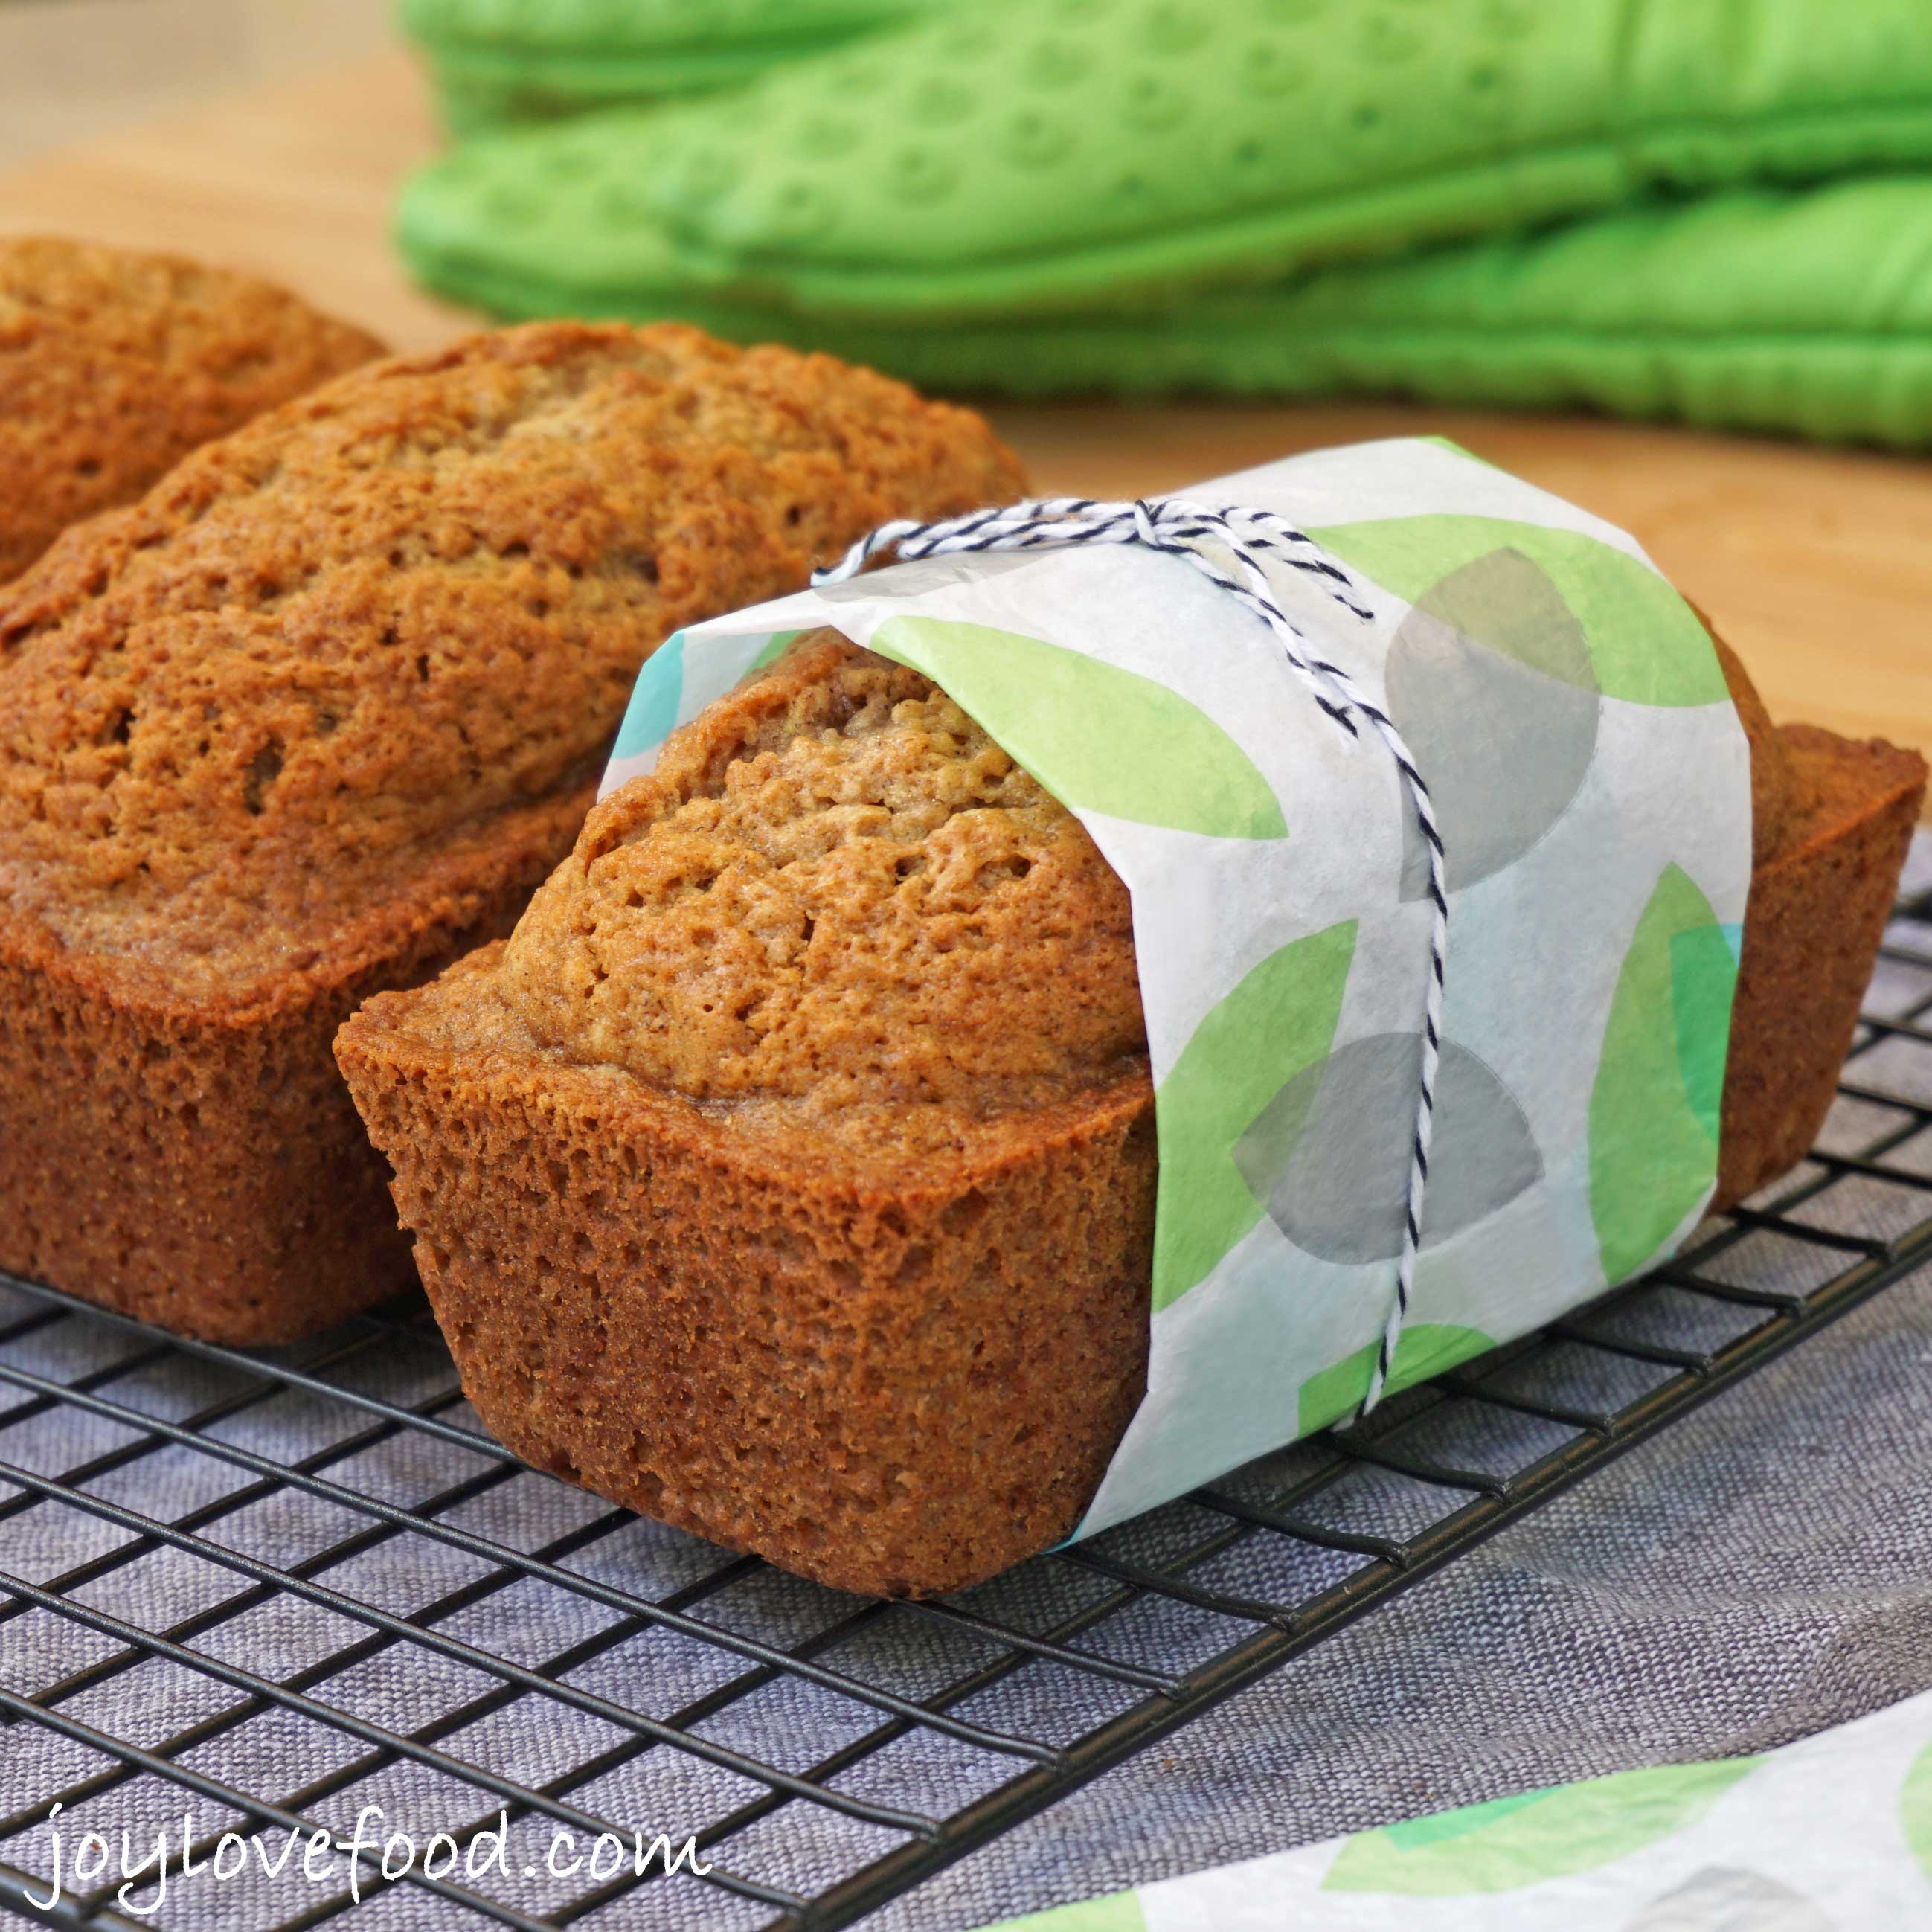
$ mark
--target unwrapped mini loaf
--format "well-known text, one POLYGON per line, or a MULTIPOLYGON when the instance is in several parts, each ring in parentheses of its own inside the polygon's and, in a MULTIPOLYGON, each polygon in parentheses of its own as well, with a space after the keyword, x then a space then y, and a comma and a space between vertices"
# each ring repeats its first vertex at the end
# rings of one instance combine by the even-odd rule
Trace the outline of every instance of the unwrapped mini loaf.
POLYGON ((639 664, 672 630, 800 584, 811 565, 889 516, 947 514, 1016 494, 1018 470, 980 419, 828 358, 726 347, 688 329, 555 324, 476 337, 434 354, 375 364, 194 454, 139 503, 74 530, 0 598, 0 1265, 190 1334, 238 1342, 282 1340, 325 1324, 406 1284, 411 1265, 370 1150, 328 1054, 335 1028, 370 992, 419 980, 508 926, 581 824, 639 664))

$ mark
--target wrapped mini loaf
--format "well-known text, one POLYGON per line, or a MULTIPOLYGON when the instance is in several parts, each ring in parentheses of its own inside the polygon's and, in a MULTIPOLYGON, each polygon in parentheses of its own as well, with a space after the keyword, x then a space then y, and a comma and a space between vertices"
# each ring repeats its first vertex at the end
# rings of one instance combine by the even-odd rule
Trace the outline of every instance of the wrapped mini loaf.
POLYGON ((0 1265, 191 1334, 242 1343, 297 1336, 392 1292, 410 1279, 410 1254, 328 1049, 334 1029, 368 994, 419 981, 508 926, 580 825, 638 665, 678 626, 801 581, 811 563, 888 514, 964 509, 1014 490, 1016 468, 979 418, 826 358, 727 348, 688 330, 557 324, 491 334, 358 374, 194 454, 140 502, 75 530, 0 598, 0 1265))
POLYGON ((382 344, 364 331, 318 314, 296 296, 256 278, 202 266, 176 256, 126 251, 47 237, 0 240, 0 583, 26 569, 66 526, 138 496, 193 448, 233 430, 260 413, 384 353, 382 344))
MULTIPOLYGON (((1080 1520, 1145 1384, 1156 1187, 1154 1112, 1127 895, 1079 823, 920 674, 826 634, 673 734, 656 766, 601 804, 507 944, 482 950, 432 985, 369 1001, 338 1036, 336 1052, 418 1244, 423 1278, 478 1414, 520 1454, 630 1506, 843 1588, 917 1595, 964 1586, 1069 1533, 1080 1520)), ((1774 732, 1736 658, 1719 652, 1750 744, 1756 848, 1723 1106, 1720 1202, 1758 1186, 1803 1152, 1828 1106, 1924 782, 1916 755, 1800 728, 1774 732)))

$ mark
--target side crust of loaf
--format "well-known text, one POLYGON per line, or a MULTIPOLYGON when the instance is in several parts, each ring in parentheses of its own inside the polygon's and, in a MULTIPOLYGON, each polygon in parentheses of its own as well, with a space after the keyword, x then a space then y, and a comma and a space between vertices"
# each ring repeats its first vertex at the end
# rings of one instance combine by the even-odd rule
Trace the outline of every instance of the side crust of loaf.
POLYGON ((10 1270, 166 1328, 233 1346, 271 1346, 299 1339, 402 1291, 414 1276, 411 1245, 385 1197, 384 1174, 329 1053, 340 1024, 372 992, 427 980, 472 948, 505 935, 590 800, 582 794, 526 820, 484 857, 446 866, 434 890, 400 922, 370 920, 358 945, 260 1000, 206 1000, 137 986, 102 962, 70 954, 31 923, 0 919, 0 1191, 7 1222, 0 1256, 10 1270))
POLYGON ((1063 1537, 1075 1526, 1144 1390, 1156 1162, 1150 1099, 1143 1078, 1030 1119, 1025 1135, 977 1156, 890 1180, 734 1130, 730 1119, 604 1069, 575 1066, 518 1039, 496 982, 500 947, 465 958, 432 986, 370 1000, 338 1036, 337 1054, 372 1138, 391 1161, 401 1220, 418 1230, 420 1272, 473 1405, 490 1430, 530 1461, 646 1514, 842 1588, 884 1595, 926 1595, 968 1586, 1063 1537), (467 1050, 479 1013, 494 1046, 467 1050))
POLYGON ((1925 789, 1927 767, 1918 754, 1880 741, 1856 742, 1813 725, 1777 727, 1790 800, 1779 846, 1755 865, 1743 938, 1723 1100, 1715 1210, 1732 1205, 1771 1182, 1804 1158, 1822 1127, 1833 1100, 1925 789))

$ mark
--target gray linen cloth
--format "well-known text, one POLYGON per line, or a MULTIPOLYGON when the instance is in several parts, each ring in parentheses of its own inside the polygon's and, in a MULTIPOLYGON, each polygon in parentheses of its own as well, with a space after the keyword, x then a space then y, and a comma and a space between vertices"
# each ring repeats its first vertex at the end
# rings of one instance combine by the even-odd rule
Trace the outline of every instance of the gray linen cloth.
MULTIPOLYGON (((824 1666, 902 1696, 931 1697, 1000 1648, 906 1606, 877 1610, 718 1552, 487 1454, 410 1432, 375 1432, 367 1413, 164 1349, 88 1316, 68 1315, 0 1344, 0 1466, 48 1478, 475 1648, 452 1654, 250 1580, 191 1550, 141 1540, 128 1526, 0 1479, 0 1690, 338 1829, 380 1805, 383 1832, 455 1832, 494 1814, 491 1790, 384 1746, 410 1734, 469 1771, 543 1786, 578 1812, 674 1839, 748 1804, 743 1824, 705 1855, 737 1874, 812 1894, 904 1842, 902 1832, 802 1801, 758 1808, 764 1786, 671 1746, 644 1748, 596 1703, 678 1721, 689 1734, 802 1774, 882 1721, 853 1698, 783 1676, 716 1696, 750 1666, 692 1636, 624 1622, 620 1610, 184 1444, 143 1436, 139 1418, 196 1421, 200 1436, 437 1521, 643 1598, 682 1601, 712 1626, 814 1652, 824 1666), (130 1657, 118 1635, 4 1594, 8 1576, 278 1683, 378 1730, 361 1740, 176 1660, 130 1657), (476 1652, 538 1670, 586 1700, 507 1694, 476 1652), (46 1384, 90 1393, 104 1413, 37 1396, 46 1384)), ((1639 1765, 1766 1748, 1932 1685, 1932 1274, 1923 1271, 1406 1595, 874 1915, 868 1925, 944 1932, 1443 1808, 1639 1765)), ((237 1814, 146 1771, 117 1778, 110 1756, 27 1716, 0 1726, 0 1864, 40 1893, 86 1831, 134 1832, 136 1856, 188 1812, 204 1845, 237 1814)), ((280 1872, 179 1876, 97 1922, 262 1932, 339 1900, 352 1932, 444 1932, 487 1922, 406 1882, 346 1900, 343 1878, 304 1880, 299 1851, 280 1872)), ((544 1870, 554 1822, 523 1817, 473 1890, 533 1916, 609 1928, 758 1926, 773 1912, 680 1874, 603 1900, 590 1880, 544 1870)), ((842 1793, 944 1817, 1024 1768, 974 1743, 915 1727, 826 1778, 842 1793)), ((1068 1742, 1138 1701, 1138 1689, 1036 1662, 954 1704, 952 1714, 1007 1734, 1068 1742)), ((1076 1640, 1096 1654, 1173 1672, 1203 1661, 1252 1629, 1206 1611, 1142 1600, 1076 1640)), ((449 1387, 448 1358, 419 1323, 322 1364, 330 1381, 392 1401, 418 1402, 449 1387)), ((1267 1537, 1190 1573, 1216 1587, 1291 1603, 1358 1561, 1267 1537)), ((1049 1557, 968 1595, 971 1609, 1038 1632, 1108 1591, 1106 1580, 1049 1557)), ((1476 1424, 1448 1403, 1418 1421, 1412 1446, 1506 1469, 1561 1438, 1539 1422, 1476 1424)), ((1799 1210, 1815 1226, 1889 1237, 1924 1218, 1932 1194, 1852 1177, 1799 1210)), ((1844 1256, 1760 1232, 1712 1264, 1732 1281, 1802 1290, 1838 1271, 1844 1256)), ((1412 1528, 1454 1500, 1368 1472, 1322 1499, 1336 1523, 1412 1528)), ((1932 1047, 1900 1036, 1874 1042, 1856 1063, 1862 1084, 1932 1102, 1932 1047)), ((1634 1320, 1687 1342, 1720 1341, 1754 1315, 1660 1292, 1634 1320)), ((1100 1546, 1150 1562, 1201 1531, 1205 1513, 1181 1503, 1111 1534, 1100 1546)), ((1669 1371, 1602 1364, 1538 1370, 1551 1393, 1622 1398, 1669 1371)), ((1910 1120, 1895 1109, 1841 1099, 1822 1144, 1849 1153, 1910 1120)), ((1932 970, 1882 964, 1868 1010, 1896 1016, 1932 996, 1932 970)), ((1314 1452, 1300 1448, 1227 1481, 1258 1499, 1314 1452)), ((1932 1175, 1931 1129, 1887 1154, 1894 1166, 1932 1175)), ((1907 883, 1932 884, 1932 844, 1921 838, 1907 883)), ((0 1290, 0 1328, 39 1304, 0 1290)), ((1906 925, 1897 936, 1932 953, 1932 928, 1906 925)))

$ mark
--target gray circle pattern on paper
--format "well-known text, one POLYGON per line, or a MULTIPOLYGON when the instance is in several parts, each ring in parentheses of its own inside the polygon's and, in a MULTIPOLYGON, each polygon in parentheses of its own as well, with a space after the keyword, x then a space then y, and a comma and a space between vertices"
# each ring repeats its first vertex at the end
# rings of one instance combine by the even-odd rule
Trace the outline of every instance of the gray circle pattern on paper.
MULTIPOLYGON (((1600 698, 1582 626, 1546 572, 1520 550, 1502 548, 1478 557, 1441 580, 1418 602, 1396 633, 1386 662, 1387 706, 1426 782, 1444 840, 1448 886, 1452 891, 1488 877, 1515 861, 1544 836, 1575 799, 1595 752, 1600 698)), ((1412 822, 1406 826, 1402 897, 1412 901, 1425 896, 1428 873, 1420 839, 1412 822)))
POLYGON ((1711 1866, 1698 1871, 1682 1885, 1652 1901, 1629 1922, 1625 1932, 1838 1932, 1835 1922, 1808 1898, 1762 1874, 1734 1868, 1711 1866))
MULTIPOLYGON (((1387 1261, 1400 1252, 1423 1041, 1419 1034, 1385 1033, 1353 1041, 1291 1078, 1236 1143, 1232 1158, 1246 1186, 1284 1235, 1305 1252, 1344 1264, 1387 1261)), ((1438 1242, 1506 1205, 1543 1176, 1543 1163, 1526 1116, 1515 1098, 1484 1061, 1450 1040, 1444 1042, 1436 1091, 1436 1141, 1424 1218, 1424 1246, 1438 1242)))

